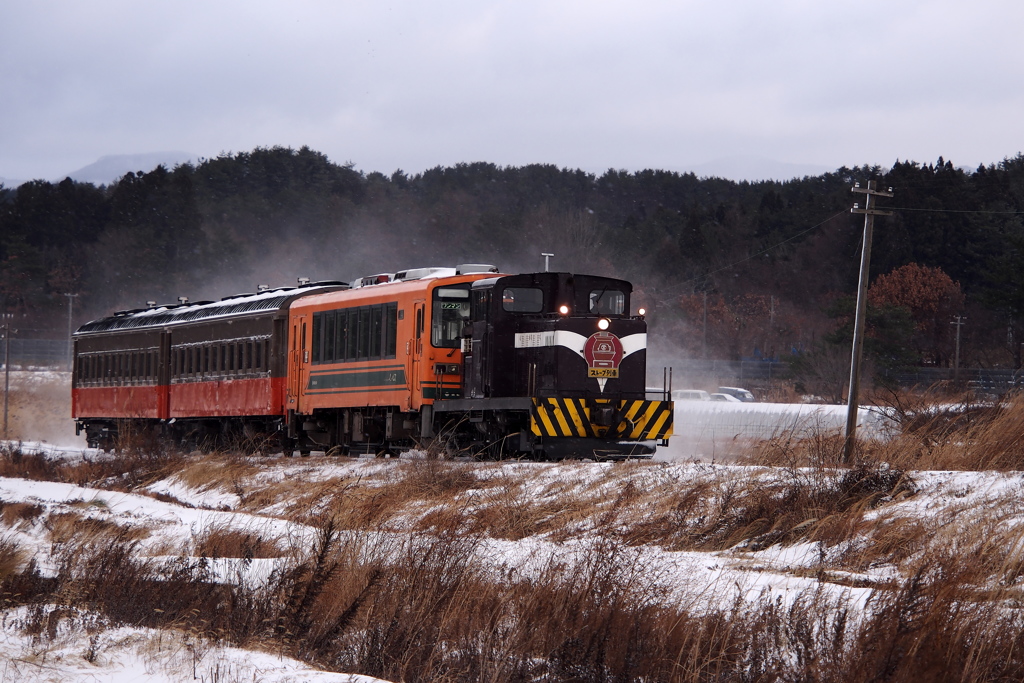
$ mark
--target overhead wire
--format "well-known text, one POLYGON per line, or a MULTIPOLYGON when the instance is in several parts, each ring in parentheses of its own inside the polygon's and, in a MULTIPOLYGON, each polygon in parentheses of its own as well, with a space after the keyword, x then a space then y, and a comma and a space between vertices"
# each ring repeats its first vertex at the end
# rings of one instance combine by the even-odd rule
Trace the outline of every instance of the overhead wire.
POLYGON ((919 212, 942 213, 962 213, 985 214, 1012 215, 1024 215, 1024 211, 1002 211, 980 210, 934 209, 919 208, 905 207, 885 207, 886 210, 895 211, 908 211, 919 212))

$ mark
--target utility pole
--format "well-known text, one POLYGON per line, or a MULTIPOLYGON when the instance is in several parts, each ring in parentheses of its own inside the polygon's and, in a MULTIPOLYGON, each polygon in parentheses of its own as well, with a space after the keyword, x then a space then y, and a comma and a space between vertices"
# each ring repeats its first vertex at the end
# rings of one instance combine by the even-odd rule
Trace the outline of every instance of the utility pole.
POLYGON ((549 272, 549 258, 553 257, 555 255, 552 253, 541 253, 545 260, 545 272, 549 272))
POLYGON ((706 289, 703 293, 703 330, 702 353, 703 359, 707 360, 707 292, 706 289))
POLYGON ((2 315, 4 323, 3 327, 4 329, 3 337, 5 350, 4 357, 5 378, 4 383, 3 432, 3 440, 8 440, 9 436, 8 421, 10 373, 10 321, 14 314, 4 312, 2 315))
POLYGON ((866 189, 856 182, 853 192, 866 195, 865 208, 861 209, 856 202, 850 213, 865 214, 864 229, 852 353, 847 416, 843 458, 844 463, 851 462, 855 444, 857 419, 859 406, 859 394, 864 331, 866 314, 866 295, 868 284, 874 216, 879 215, 883 216, 892 215, 891 211, 880 210, 875 207, 875 197, 893 197, 892 188, 882 191, 876 189, 877 181, 869 181, 866 189))
POLYGON ((68 333, 67 337, 68 341, 68 353, 67 358, 69 371, 73 369, 73 365, 72 318, 73 299, 79 295, 75 293, 64 293, 64 296, 68 297, 68 333))
POLYGON ((949 324, 956 326, 955 348, 954 363, 954 383, 959 383, 959 377, 960 345, 961 329, 966 319, 963 315, 954 315, 955 321, 949 324))

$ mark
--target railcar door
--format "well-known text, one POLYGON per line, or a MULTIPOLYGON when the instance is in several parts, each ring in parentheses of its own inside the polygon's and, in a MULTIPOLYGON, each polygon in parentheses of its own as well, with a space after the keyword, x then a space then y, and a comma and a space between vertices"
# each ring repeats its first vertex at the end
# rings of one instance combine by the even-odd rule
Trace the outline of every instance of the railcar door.
POLYGON ((291 339, 289 355, 288 380, 288 408, 297 412, 302 412, 301 398, 305 375, 309 361, 308 334, 308 314, 293 316, 291 327, 291 339))
POLYGON ((156 388, 157 394, 157 418, 168 419, 170 415, 170 392, 171 370, 171 333, 164 329, 160 334, 159 348, 157 354, 156 388))
POLYGON ((412 396, 412 408, 417 409, 423 404, 422 374, 426 324, 426 318, 425 301, 414 301, 414 330, 412 342, 410 372, 410 389, 412 396))

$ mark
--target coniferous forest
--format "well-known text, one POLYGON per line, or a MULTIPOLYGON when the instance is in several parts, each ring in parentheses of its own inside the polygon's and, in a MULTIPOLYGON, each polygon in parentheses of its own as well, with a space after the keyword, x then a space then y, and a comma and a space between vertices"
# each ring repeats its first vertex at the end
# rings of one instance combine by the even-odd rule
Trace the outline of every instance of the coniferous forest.
POLYGON ((74 325, 116 310, 143 307, 148 299, 168 304, 185 295, 194 302, 296 282, 297 277, 336 281, 419 266, 494 263, 505 273, 544 269, 541 252, 554 253, 551 269, 619 276, 635 283, 634 301, 648 309, 652 333, 677 357, 731 359, 824 355, 848 345, 860 257, 863 216, 851 214, 853 183, 874 180, 895 194, 879 203, 895 214, 876 220, 871 265, 868 351, 877 367, 950 366, 954 347, 954 316, 963 316, 961 365, 1020 368, 1024 324, 1024 155, 968 171, 940 158, 932 164, 897 160, 890 169, 870 165, 784 182, 741 182, 654 170, 594 174, 547 165, 503 167, 481 162, 434 168, 419 174, 363 172, 305 148, 262 148, 168 169, 127 175, 111 185, 36 181, 0 190, 0 307, 16 315, 24 335, 55 338, 66 334, 68 294, 74 294, 74 325))

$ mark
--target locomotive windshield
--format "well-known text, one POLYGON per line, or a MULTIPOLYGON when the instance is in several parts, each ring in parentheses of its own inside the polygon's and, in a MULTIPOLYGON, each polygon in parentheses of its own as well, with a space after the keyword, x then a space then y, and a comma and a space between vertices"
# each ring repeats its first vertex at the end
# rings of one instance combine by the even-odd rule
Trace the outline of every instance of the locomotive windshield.
POLYGON ((622 291, 609 289, 592 290, 589 297, 590 307, 590 313, 601 315, 620 315, 624 313, 625 305, 625 295, 622 291))
POLYGON ((538 313, 542 311, 544 299, 543 292, 540 288, 530 287, 505 287, 502 293, 502 306, 505 311, 520 313, 538 313))
POLYGON ((438 288, 434 289, 431 332, 431 342, 434 347, 441 348, 460 348, 463 327, 470 314, 469 284, 462 286, 438 288))

